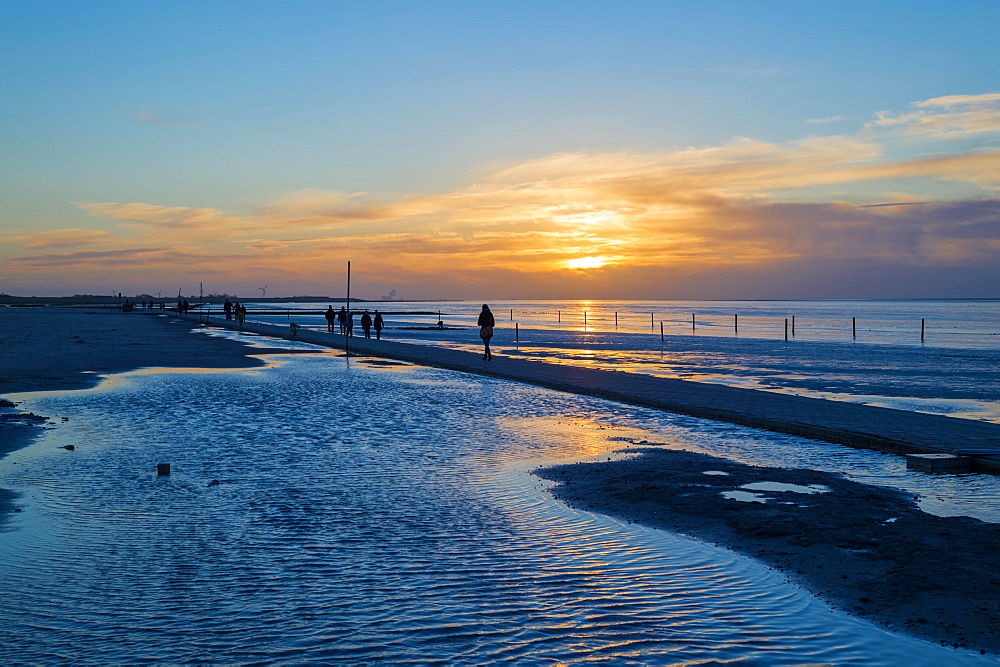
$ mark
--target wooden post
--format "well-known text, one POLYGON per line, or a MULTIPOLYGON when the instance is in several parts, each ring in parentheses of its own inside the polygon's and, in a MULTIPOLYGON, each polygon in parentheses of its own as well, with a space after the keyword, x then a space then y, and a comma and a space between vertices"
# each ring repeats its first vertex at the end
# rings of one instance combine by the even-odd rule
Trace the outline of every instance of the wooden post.
POLYGON ((925 320, 923 317, 921 320, 921 331, 920 338, 923 343, 925 336, 925 320))
POLYGON ((584 325, 586 329, 587 323, 587 311, 584 311, 584 325))
POLYGON ((692 317, 691 321, 692 325, 692 332, 696 331, 695 330, 695 313, 692 313, 692 317))
POLYGON ((654 315, 655 314, 651 313, 651 329, 655 328, 654 319, 654 315))
POLYGON ((734 314, 734 333, 738 333, 738 314, 734 314))
POLYGON ((558 310, 557 313, 557 320, 560 324, 561 322, 561 310, 558 310))
POLYGON ((510 313, 510 320, 513 321, 513 312, 511 308, 510 313))
MULTIPOLYGON (((350 312, 351 308, 350 301, 350 285, 351 263, 349 260, 347 263, 347 282, 346 305, 346 310, 348 321, 350 320, 350 312)), ((349 357, 349 347, 350 335, 345 335, 345 357, 349 357)), ((349 329, 344 332, 349 333, 349 329)))
POLYGON ((616 310, 615 315, 615 327, 617 330, 618 326, 618 313, 616 310))
POLYGON ((158 476, 170 476, 170 463, 161 463, 157 465, 157 472, 158 476))
POLYGON ((789 322, 788 318, 784 318, 784 341, 788 341, 789 322))
POLYGON ((856 317, 852 317, 852 337, 856 338, 856 317))
POLYGON ((516 342, 519 342, 519 330, 518 323, 515 323, 515 332, 516 342))
POLYGON ((660 324, 661 342, 664 342, 664 332, 663 323, 661 320, 660 324))
POLYGON ((795 334, 795 317, 796 316, 792 315, 791 322, 791 334, 794 338, 795 334))

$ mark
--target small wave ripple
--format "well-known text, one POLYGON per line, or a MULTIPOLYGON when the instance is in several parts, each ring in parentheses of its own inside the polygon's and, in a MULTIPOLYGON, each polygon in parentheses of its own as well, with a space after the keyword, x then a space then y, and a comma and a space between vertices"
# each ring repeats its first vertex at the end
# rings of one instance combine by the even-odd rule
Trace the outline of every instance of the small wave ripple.
POLYGON ((606 659, 620 662, 711 664, 722 662, 871 664, 871 658, 925 665, 941 659, 979 659, 892 634, 832 611, 772 571, 734 554, 673 535, 571 510, 542 492, 544 483, 527 472, 538 463, 611 455, 623 436, 595 424, 606 403, 509 383, 414 367, 372 368, 325 356, 297 358, 273 369, 227 373, 146 375, 85 392, 36 396, 33 405, 51 415, 70 417, 31 448, 13 454, 2 481, 25 494, 17 521, 0 538, 0 642, 5 662, 355 662, 548 663, 606 659), (156 463, 171 462, 173 475, 156 477, 156 463))

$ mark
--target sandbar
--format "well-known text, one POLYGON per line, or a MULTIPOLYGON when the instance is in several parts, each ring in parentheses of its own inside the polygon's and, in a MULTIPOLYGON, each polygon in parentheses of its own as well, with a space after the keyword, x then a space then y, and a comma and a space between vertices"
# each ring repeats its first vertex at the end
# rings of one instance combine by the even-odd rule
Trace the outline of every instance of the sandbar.
POLYGON ((700 453, 645 447, 628 451, 637 455, 619 460, 563 465, 534 471, 537 475, 559 483, 549 491, 572 506, 684 535, 752 557, 773 568, 837 608, 887 628, 941 644, 993 653, 1000 652, 1000 570, 996 563, 1000 526, 968 517, 939 517, 920 510, 913 495, 900 490, 858 483, 837 474, 812 470, 758 467, 700 453), (740 486, 764 483, 802 487, 791 490, 740 490, 740 486), (743 501, 724 496, 734 490, 746 494, 743 501))

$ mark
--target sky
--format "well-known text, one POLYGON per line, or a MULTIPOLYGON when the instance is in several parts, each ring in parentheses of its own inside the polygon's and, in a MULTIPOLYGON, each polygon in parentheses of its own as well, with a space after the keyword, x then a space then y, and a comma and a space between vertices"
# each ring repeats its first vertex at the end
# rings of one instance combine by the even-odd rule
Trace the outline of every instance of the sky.
POLYGON ((136 294, 218 293, 256 295, 344 295, 348 260, 352 267, 352 295, 377 299, 393 290, 402 299, 597 299, 1000 298, 1000 3, 991 1, 521 2, 57 2, 0 0, 0 292, 13 295, 136 294))

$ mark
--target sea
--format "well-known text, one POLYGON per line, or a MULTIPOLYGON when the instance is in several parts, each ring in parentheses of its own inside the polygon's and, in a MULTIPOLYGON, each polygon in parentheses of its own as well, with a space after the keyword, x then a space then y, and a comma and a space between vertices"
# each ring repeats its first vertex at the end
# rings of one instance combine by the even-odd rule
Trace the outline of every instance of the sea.
MULTIPOLYGON (((33 444, 0 460, 0 486, 20 494, 0 531, 0 658, 6 663, 357 663, 540 664, 593 662, 656 664, 997 664, 997 658, 896 634, 832 608, 778 571, 715 545, 568 507, 552 497, 532 470, 547 465, 621 457, 634 445, 687 449, 759 465, 809 467, 914 492, 925 511, 1000 522, 1000 483, 990 475, 932 475, 908 470, 899 457, 440 369, 390 362, 212 327, 209 315, 196 335, 228 337, 296 354, 268 354, 263 368, 234 370, 146 369, 108 376, 94 389, 4 396, 52 420, 33 444), (170 475, 157 475, 157 464, 170 464, 170 475)), ((557 363, 577 363, 748 386, 752 379, 768 390, 809 393, 821 377, 844 400, 915 400, 922 407, 972 401, 955 418, 985 418, 987 374, 950 379, 940 366, 971 370, 996 363, 996 302, 891 302, 880 319, 879 303, 579 303, 490 303, 497 320, 496 352, 557 363), (785 341, 783 319, 795 314, 797 331, 785 341), (864 396, 850 392, 865 380, 880 389, 864 396), (908 373, 914 380, 906 396, 892 396, 908 373), (739 314, 738 330, 726 331, 726 319, 739 314), (933 391, 935 372, 950 388, 933 391), (919 315, 925 319, 925 341, 919 341, 919 315)), ((482 303, 354 303, 386 314, 385 338, 478 351, 475 319, 482 303)), ((247 303, 252 318, 326 329, 315 303, 268 313, 247 303)))

